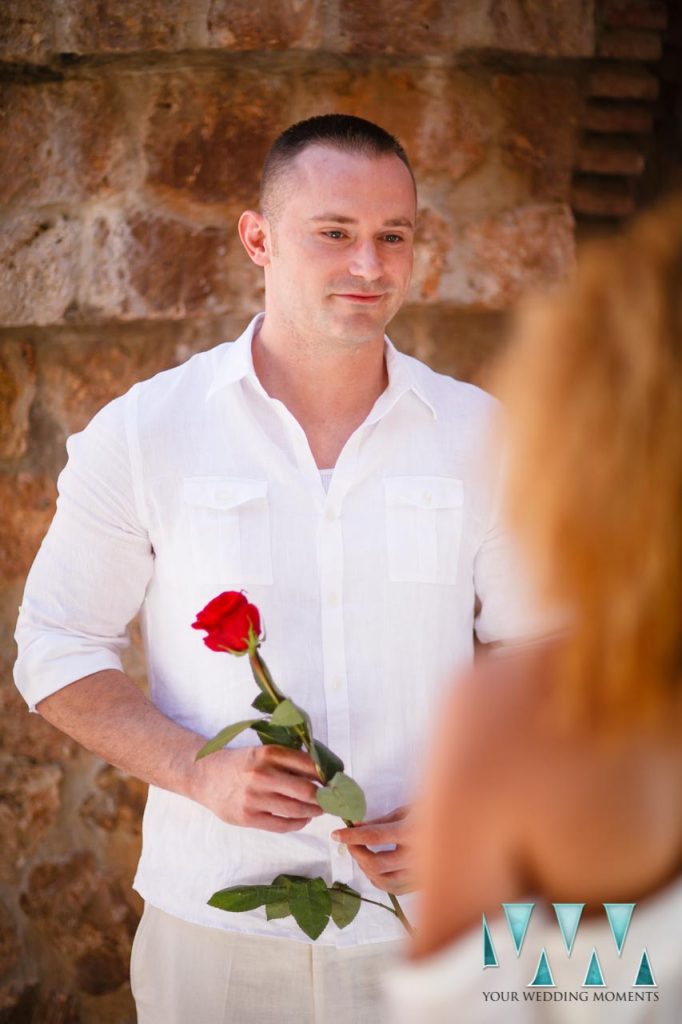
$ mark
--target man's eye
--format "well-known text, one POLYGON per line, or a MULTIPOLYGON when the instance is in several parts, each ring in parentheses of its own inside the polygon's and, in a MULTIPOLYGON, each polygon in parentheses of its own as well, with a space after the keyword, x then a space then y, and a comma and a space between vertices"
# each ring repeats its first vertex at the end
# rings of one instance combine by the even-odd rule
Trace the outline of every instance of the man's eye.
POLYGON ((344 237, 344 233, 340 230, 336 229, 332 229, 327 231, 323 232, 324 236, 334 239, 340 239, 344 237))
POLYGON ((388 234, 383 236, 384 240, 385 241, 391 244, 395 244, 403 241, 403 237, 399 235, 395 234, 388 234))

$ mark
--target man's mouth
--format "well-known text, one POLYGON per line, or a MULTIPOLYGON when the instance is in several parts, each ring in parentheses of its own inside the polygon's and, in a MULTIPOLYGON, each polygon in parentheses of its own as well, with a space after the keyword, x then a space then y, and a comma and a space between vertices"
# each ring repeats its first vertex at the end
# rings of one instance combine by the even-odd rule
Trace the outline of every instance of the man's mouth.
POLYGON ((335 297, 361 304, 376 304, 383 298, 385 293, 334 293, 335 297))

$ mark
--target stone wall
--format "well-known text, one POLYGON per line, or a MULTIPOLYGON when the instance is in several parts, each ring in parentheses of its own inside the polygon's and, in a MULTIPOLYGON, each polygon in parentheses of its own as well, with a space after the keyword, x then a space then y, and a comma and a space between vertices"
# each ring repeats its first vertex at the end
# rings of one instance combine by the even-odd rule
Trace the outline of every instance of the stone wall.
MULTIPOLYGON (((420 191, 415 278, 407 304, 391 330, 397 343, 443 371, 478 381, 501 342, 508 312, 525 288, 560 280, 572 263, 574 246, 573 202, 579 215, 618 216, 619 212, 589 200, 595 174, 604 173, 607 199, 614 169, 584 155, 585 110, 595 111, 593 73, 613 58, 621 74, 656 77, 641 64, 657 60, 655 40, 627 58, 598 51, 601 30, 629 16, 625 30, 654 35, 665 26, 665 4, 645 0, 594 7, 595 0, 375 0, 100 0, 4 0, 0 12, 0 629, 0 1024, 127 1024, 135 1019, 127 981, 127 958, 140 906, 129 888, 138 849, 144 786, 85 753, 25 709, 11 684, 14 623, 26 573, 54 510, 56 477, 65 459, 64 438, 83 427, 98 408, 136 382, 238 333, 263 300, 260 276, 240 249, 234 228, 241 209, 256 202, 259 167, 273 135, 294 120, 332 110, 360 114, 383 124, 404 142, 413 159, 420 191)), ((139 645, 132 643, 130 672, 143 683, 139 645)), ((652 87, 638 101, 640 136, 652 87)))

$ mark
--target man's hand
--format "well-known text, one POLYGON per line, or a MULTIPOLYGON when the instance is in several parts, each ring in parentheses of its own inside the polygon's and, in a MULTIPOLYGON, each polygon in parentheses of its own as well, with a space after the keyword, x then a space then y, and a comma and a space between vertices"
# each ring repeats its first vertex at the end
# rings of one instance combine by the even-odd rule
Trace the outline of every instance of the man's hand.
POLYGON ((227 823, 281 833, 303 829, 312 818, 324 813, 316 800, 316 787, 312 781, 318 779, 314 764, 307 753, 272 744, 261 746, 221 750, 202 759, 193 767, 193 776, 189 795, 227 823))
POLYGON ((385 816, 368 821, 354 827, 336 830, 331 834, 333 838, 346 845, 351 855, 374 886, 383 891, 399 895, 414 889, 412 867, 412 824, 408 807, 401 807, 385 816), (391 845, 394 849, 376 852, 369 847, 391 845))

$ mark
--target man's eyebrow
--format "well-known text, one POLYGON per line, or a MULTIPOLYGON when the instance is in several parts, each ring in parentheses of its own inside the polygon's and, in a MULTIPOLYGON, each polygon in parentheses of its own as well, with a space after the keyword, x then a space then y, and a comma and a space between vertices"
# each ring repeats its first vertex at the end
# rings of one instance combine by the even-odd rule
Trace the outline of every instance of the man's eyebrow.
MULTIPOLYGON (((357 224, 357 219, 331 212, 309 218, 311 222, 330 222, 342 224, 357 224)), ((413 230, 415 225, 408 218, 400 217, 390 219, 384 222, 383 227, 407 227, 413 230)))

